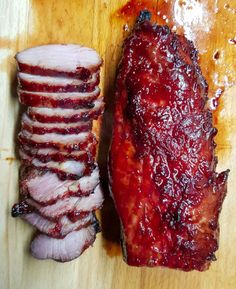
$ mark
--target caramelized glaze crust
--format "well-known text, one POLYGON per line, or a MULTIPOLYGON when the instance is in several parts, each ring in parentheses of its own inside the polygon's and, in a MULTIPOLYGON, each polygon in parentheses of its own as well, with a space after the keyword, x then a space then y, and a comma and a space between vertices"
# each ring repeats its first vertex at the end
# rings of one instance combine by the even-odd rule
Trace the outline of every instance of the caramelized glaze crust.
POLYGON ((200 71, 197 53, 192 43, 183 37, 171 32, 167 26, 153 25, 146 19, 137 23, 131 36, 125 41, 123 55, 117 79, 116 99, 113 134, 109 165, 111 191, 121 220, 124 257, 127 263, 134 266, 164 266, 181 269, 187 271, 195 269, 202 271, 208 268, 211 260, 215 260, 214 252, 218 249, 218 234, 219 230, 218 219, 224 197, 226 193, 226 183, 228 171, 219 174, 215 172, 217 160, 214 154, 215 144, 213 139, 217 132, 212 123, 212 113, 206 107, 208 86, 200 71))

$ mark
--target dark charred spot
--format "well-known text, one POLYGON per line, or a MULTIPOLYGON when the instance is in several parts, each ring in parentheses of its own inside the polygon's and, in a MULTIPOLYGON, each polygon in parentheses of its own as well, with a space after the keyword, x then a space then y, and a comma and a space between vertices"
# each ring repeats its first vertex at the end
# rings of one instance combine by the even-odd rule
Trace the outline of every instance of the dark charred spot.
POLYGON ((236 38, 232 39, 234 38, 230 39, 229 38, 229 43, 232 44, 236 44, 236 38))
POLYGON ((208 262, 209 261, 217 261, 217 259, 215 255, 216 254, 213 254, 207 257, 208 262))
POLYGON ((151 12, 147 11, 149 10, 144 10, 142 11, 141 11, 138 17, 136 22, 139 23, 146 21, 150 21, 151 19, 151 12))
POLYGON ((25 201, 21 201, 21 202, 14 205, 13 206, 11 212, 12 217, 17 217, 22 215, 27 214, 32 212, 32 209, 29 204, 25 201))
POLYGON ((98 220, 96 220, 93 225, 95 229, 96 233, 102 232, 101 231, 101 227, 98 220))

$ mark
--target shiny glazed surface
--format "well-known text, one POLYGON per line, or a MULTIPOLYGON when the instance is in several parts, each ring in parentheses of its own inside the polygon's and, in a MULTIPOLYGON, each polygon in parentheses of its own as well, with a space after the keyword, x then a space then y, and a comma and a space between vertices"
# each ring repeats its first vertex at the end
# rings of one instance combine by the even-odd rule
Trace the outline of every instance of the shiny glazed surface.
POLYGON ((213 153, 215 145, 213 139, 217 131, 212 125, 212 113, 206 108, 207 92, 207 84, 201 73, 198 63, 197 52, 192 43, 170 31, 167 26, 153 25, 146 20, 141 23, 137 23, 133 33, 125 42, 123 56, 119 70, 116 87, 116 100, 113 135, 110 156, 110 178, 111 188, 119 216, 121 220, 123 232, 123 245, 124 257, 129 265, 140 266, 155 266, 160 265, 189 271, 194 269, 202 271, 208 268, 210 261, 215 259, 214 253, 218 247, 218 217, 226 191, 227 171, 218 175, 215 171, 217 160, 213 153))

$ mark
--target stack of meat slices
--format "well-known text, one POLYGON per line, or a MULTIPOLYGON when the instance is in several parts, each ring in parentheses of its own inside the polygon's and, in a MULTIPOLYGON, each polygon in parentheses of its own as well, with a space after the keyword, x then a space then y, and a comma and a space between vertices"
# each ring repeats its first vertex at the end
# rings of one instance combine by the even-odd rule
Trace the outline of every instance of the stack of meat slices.
POLYGON ((102 206, 103 196, 99 183, 99 170, 95 161, 96 155, 97 139, 93 132, 93 121, 98 119, 104 109, 103 99, 99 97, 100 91, 99 86, 99 72, 102 61, 98 54, 92 49, 75 45, 43 45, 20 52, 15 56, 18 63, 18 93, 20 102, 28 107, 27 112, 22 115, 22 128, 19 134, 20 150, 20 155, 22 162, 20 173, 20 189, 21 201, 12 207, 12 216, 20 216, 29 223, 37 228, 39 232, 31 244, 31 253, 38 259, 52 259, 64 262, 69 261, 77 257, 88 247, 92 245, 99 230, 99 226, 94 211, 102 206))

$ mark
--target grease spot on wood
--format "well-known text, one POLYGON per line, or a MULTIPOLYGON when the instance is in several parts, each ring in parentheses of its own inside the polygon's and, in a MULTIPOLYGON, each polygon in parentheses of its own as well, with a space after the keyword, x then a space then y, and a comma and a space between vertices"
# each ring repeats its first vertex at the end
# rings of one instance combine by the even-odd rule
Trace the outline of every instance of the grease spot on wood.
POLYGON ((5 160, 9 162, 9 164, 10 166, 13 162, 14 161, 17 159, 14 157, 6 157, 5 160))
POLYGON ((0 151, 6 152, 10 150, 5 148, 0 148, 0 151))

